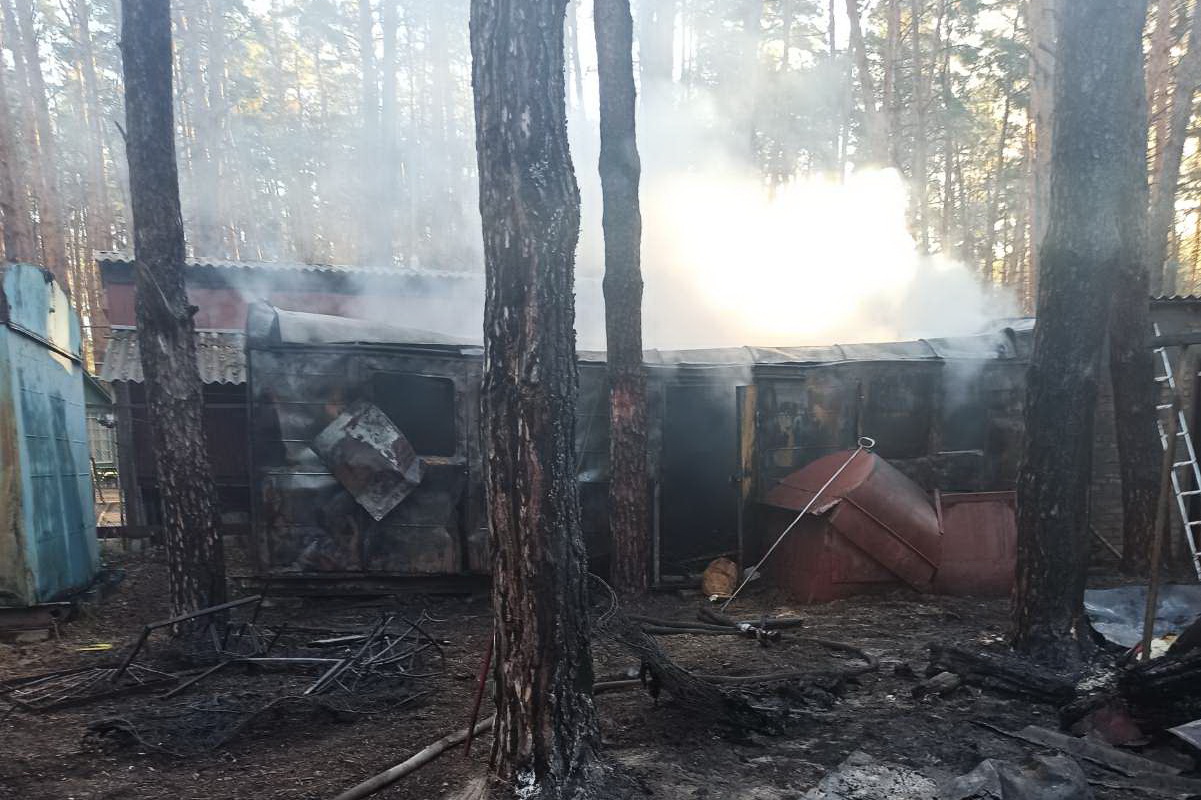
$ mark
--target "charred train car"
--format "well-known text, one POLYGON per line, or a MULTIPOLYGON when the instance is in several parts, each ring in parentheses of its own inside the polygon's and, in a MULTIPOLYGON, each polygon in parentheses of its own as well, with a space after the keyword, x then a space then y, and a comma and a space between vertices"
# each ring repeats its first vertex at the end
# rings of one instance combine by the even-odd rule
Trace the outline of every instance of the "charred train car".
MULTIPOLYGON (((252 547, 259 574, 280 578, 445 577, 486 574, 490 567, 484 506, 479 412, 482 348, 435 334, 342 317, 286 311, 263 304, 250 309, 246 337, 252 486, 252 547), (346 487, 346 470, 319 455, 313 441, 349 408, 364 401, 381 410, 404 435, 422 466, 420 478, 396 507, 376 520, 346 487)), ((649 445, 656 575, 688 572, 719 552, 752 555, 759 549, 754 513, 759 499, 783 476, 825 454, 851 446, 860 434, 878 439, 878 452, 928 489, 979 491, 1014 488, 1030 330, 1019 324, 977 336, 887 344, 794 348, 736 348, 682 351, 648 351, 649 445)), ((585 535, 591 556, 601 569, 607 556, 606 492, 608 476, 607 390, 603 354, 580 353, 576 443, 585 535)))

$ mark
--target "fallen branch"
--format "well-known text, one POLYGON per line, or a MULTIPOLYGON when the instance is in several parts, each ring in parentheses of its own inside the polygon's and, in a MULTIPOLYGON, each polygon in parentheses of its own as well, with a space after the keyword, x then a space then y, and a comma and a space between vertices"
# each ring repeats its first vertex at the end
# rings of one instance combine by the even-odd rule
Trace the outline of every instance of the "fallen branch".
POLYGON ((334 800, 360 800, 376 793, 437 758, 443 753, 465 742, 469 736, 476 737, 492 729, 496 719, 494 715, 480 722, 473 728, 466 728, 443 737, 403 762, 392 767, 338 795, 334 800))
MULTIPOLYGON (((437 758, 445 752, 465 742, 469 737, 475 738, 491 730, 497 720, 494 715, 472 727, 465 728, 445 736, 421 750, 417 754, 338 795, 334 800, 360 800, 376 793, 437 758)), ((593 694, 616 690, 641 686, 641 681, 636 679, 601 682, 593 685, 593 694)))

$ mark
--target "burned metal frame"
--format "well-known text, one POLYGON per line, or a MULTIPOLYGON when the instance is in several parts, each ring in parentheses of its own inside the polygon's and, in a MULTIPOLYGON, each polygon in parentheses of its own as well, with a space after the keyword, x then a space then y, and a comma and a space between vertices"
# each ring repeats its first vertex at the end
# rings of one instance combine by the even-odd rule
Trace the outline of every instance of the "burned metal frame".
POLYGON ((216 605, 145 625, 130 651, 108 681, 115 684, 129 667, 146 642, 151 633, 155 630, 215 614, 254 603, 261 604, 264 595, 258 594, 216 605))

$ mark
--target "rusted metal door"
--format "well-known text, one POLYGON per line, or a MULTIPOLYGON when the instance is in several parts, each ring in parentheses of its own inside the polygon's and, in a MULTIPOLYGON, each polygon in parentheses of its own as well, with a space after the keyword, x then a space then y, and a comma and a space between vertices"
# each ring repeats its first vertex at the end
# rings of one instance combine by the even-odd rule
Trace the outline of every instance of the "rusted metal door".
POLYGON ((755 487, 757 385, 741 385, 736 387, 736 408, 738 439, 738 470, 734 478, 738 487, 737 540, 737 561, 740 573, 747 561, 749 529, 753 522, 751 518, 755 487))

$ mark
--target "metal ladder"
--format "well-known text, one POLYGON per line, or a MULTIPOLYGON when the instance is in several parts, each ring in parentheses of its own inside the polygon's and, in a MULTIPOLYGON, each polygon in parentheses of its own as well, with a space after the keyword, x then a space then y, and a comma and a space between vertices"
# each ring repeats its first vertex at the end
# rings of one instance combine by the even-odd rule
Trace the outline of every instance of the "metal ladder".
MULTIPOLYGON (((1171 363, 1165 346, 1154 349, 1163 373, 1154 379, 1162 387, 1166 384, 1168 401, 1157 404, 1157 428, 1163 450, 1173 447, 1173 458, 1178 452, 1181 440, 1185 449, 1185 459, 1172 463, 1171 482, 1193 563, 1199 578, 1201 578, 1201 554, 1198 550, 1197 542, 1201 527, 1201 519, 1190 518, 1189 498, 1201 495, 1201 470, 1189 428, 1187 415, 1182 406, 1178 411, 1176 442, 1169 443, 1167 433, 1167 418, 1172 406, 1171 398, 1175 396, 1177 387, 1171 363), (1194 489, 1182 489, 1181 470, 1191 470, 1194 489)), ((1155 337, 1160 335, 1159 325, 1154 324, 1155 337)))

